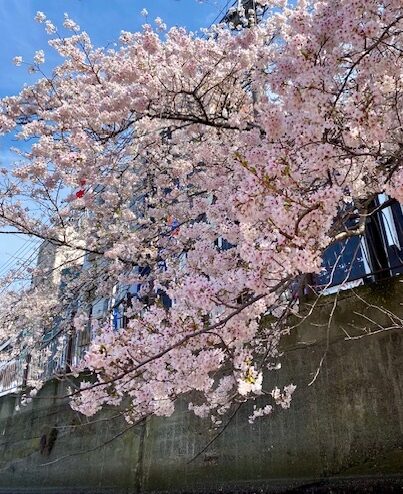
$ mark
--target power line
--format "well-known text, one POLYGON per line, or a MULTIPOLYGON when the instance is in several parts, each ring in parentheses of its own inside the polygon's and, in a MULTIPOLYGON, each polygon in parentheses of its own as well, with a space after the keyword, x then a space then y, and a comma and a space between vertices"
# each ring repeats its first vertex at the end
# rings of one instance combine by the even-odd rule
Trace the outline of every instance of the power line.
POLYGON ((31 238, 23 243, 20 247, 14 254, 15 255, 10 255, 10 258, 0 266, 0 277, 3 276, 6 272, 11 270, 15 264, 24 259, 21 259, 33 248, 33 244, 38 240, 31 238))
POLYGON ((225 12, 227 11, 230 4, 235 2, 233 1, 235 0, 228 0, 224 6, 217 15, 214 19, 210 25, 210 29, 214 23, 215 24, 217 20, 221 19, 224 13, 225 12))
POLYGON ((22 273, 25 268, 31 265, 34 260, 36 259, 36 255, 40 249, 42 245, 42 243, 39 244, 39 245, 31 254, 20 266, 16 271, 13 276, 9 283, 4 286, 0 292, 0 296, 1 295, 14 283, 18 281, 17 276, 21 273, 22 273))

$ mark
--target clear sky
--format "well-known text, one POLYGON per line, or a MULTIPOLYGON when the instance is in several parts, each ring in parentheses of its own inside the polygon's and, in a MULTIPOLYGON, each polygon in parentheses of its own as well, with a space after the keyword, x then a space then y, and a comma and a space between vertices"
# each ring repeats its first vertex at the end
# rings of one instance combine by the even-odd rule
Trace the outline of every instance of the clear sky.
MULTIPOLYGON (((25 61, 31 62, 36 50, 44 49, 46 58, 45 71, 49 71, 61 60, 48 45, 49 36, 44 32, 44 26, 35 22, 34 17, 37 11, 43 11, 52 22, 58 27, 62 26, 63 18, 65 12, 80 25, 82 29, 88 32, 94 44, 98 46, 113 45, 117 40, 121 30, 138 31, 145 20, 139 13, 145 7, 149 13, 147 21, 151 22, 157 17, 161 17, 169 27, 177 25, 183 26, 195 32, 200 28, 209 26, 232 4, 233 0, 64 0, 0 0, 0 31, 1 35, 0 56, 0 97, 17 94, 25 83, 32 83, 37 76, 29 74, 25 66, 17 67, 13 65, 12 60, 15 56, 22 56, 25 61)), ((26 238, 15 235, 0 235, 0 276, 19 259, 23 260, 32 255, 35 243, 26 244, 26 238)), ((0 142, 0 166, 8 166, 14 158, 8 149, 19 144, 3 138, 0 142)))

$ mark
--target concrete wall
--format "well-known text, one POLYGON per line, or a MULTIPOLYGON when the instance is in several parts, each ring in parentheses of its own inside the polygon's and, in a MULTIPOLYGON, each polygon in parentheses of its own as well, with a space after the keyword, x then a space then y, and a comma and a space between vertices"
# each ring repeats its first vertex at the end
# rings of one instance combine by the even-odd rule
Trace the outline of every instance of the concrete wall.
POLYGON ((20 411, 15 411, 16 397, 8 396, 0 399, 0 491, 9 492, 144 492, 156 491, 215 492, 220 488, 228 492, 262 492, 295 488, 317 483, 318 493, 325 478, 332 487, 339 485, 339 492, 351 492, 364 486, 380 493, 380 481, 394 492, 401 492, 403 469, 403 332, 398 320, 376 306, 402 316, 403 284, 396 280, 391 283, 344 293, 336 302, 334 296, 324 298, 312 314, 283 342, 284 352, 283 365, 271 385, 297 384, 290 411, 277 409, 273 415, 248 425, 249 405, 243 406, 224 432, 207 450, 191 461, 216 434, 208 421, 196 418, 186 410, 186 403, 180 403, 175 414, 170 419, 156 419, 130 430, 105 446, 99 447, 128 426, 121 418, 110 418, 119 412, 113 407, 89 420, 71 410, 61 398, 65 392, 65 384, 56 381, 48 383, 34 402, 20 411), (347 341, 345 336, 363 336, 366 329, 377 330, 391 327, 395 328, 347 341), (315 382, 308 387, 325 352, 322 367, 315 382), (44 446, 44 435, 55 443, 50 452, 44 446), (328 326, 329 316, 335 306, 334 314, 328 326))

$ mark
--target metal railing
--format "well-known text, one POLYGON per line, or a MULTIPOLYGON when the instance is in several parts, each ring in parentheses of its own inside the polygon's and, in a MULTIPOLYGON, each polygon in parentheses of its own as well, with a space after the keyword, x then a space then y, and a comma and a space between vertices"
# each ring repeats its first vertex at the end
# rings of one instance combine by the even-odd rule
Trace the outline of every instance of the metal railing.
POLYGON ((16 393, 23 387, 24 383, 24 378, 26 366, 26 360, 21 358, 17 358, 7 362, 0 363, 0 396, 12 393, 16 393))
POLYGON ((88 344, 84 347, 76 346, 74 354, 71 354, 74 342, 64 333, 56 336, 44 344, 40 350, 35 352, 34 355, 25 354, 11 360, 0 363, 0 396, 8 394, 21 392, 25 387, 29 386, 38 381, 47 381, 58 375, 64 374, 68 369, 69 365, 79 363, 88 348, 88 344))

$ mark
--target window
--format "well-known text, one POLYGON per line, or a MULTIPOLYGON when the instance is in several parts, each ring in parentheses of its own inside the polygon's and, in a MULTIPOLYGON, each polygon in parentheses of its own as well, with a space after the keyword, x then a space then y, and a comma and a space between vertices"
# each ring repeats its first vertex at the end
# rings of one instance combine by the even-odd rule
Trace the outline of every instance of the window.
MULTIPOLYGON (((379 194, 370 208, 364 236, 351 237, 328 247, 323 254, 322 272, 314 277, 313 285, 323 293, 332 293, 340 289, 352 288, 361 284, 380 280, 403 273, 403 217, 401 205, 396 201, 390 199, 384 194, 379 194)), ((349 227, 354 227, 352 222, 349 227)))

